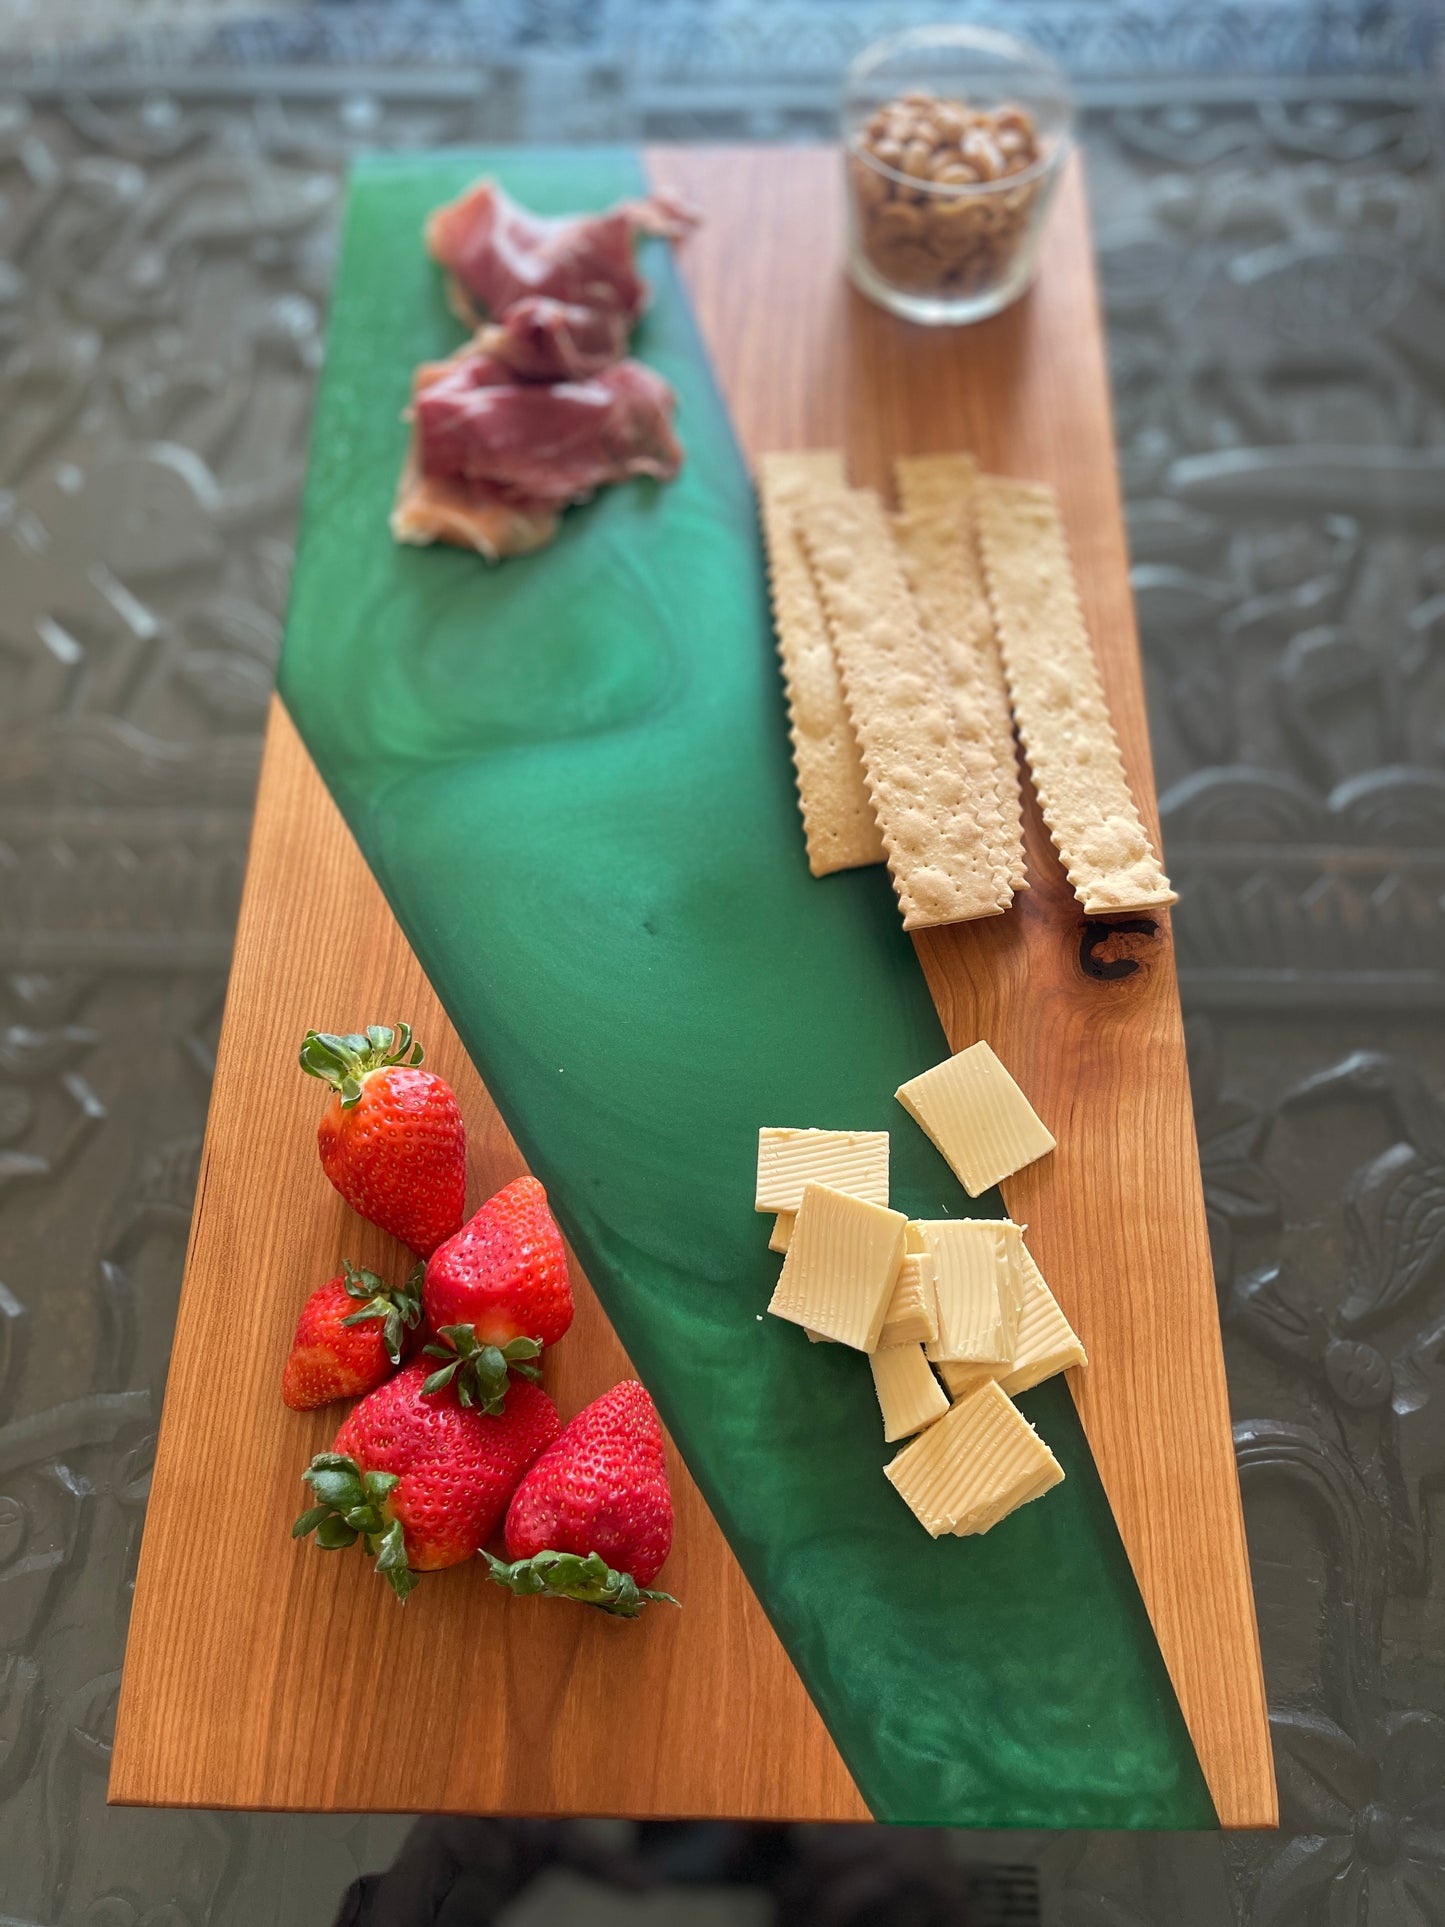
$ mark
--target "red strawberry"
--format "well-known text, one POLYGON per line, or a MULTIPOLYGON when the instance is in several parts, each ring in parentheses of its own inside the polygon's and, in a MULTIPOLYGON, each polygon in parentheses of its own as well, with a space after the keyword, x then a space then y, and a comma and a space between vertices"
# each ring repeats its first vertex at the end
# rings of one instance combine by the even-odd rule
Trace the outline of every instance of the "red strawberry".
POLYGON ((465 1132, 455 1096, 444 1080, 422 1069, 423 1047, 413 1044, 409 1025, 369 1027, 365 1034, 337 1035, 309 1031, 299 1054, 302 1070, 331 1084, 334 1092, 317 1129, 320 1155, 325 1174, 353 1209, 425 1257, 462 1225, 465 1184, 465 1132))
POLYGON ((418 1263, 404 1287, 390 1288, 375 1274, 343 1260, 344 1272, 311 1294, 302 1309, 283 1376, 283 1401, 294 1410, 307 1410, 341 1398, 360 1396, 377 1386, 400 1361, 407 1332, 421 1320, 420 1287, 424 1268, 418 1263))
POLYGON ((444 1343, 427 1347, 432 1356, 449 1361, 432 1378, 436 1386, 455 1380, 464 1405, 474 1400, 488 1410, 505 1392, 509 1371, 535 1378, 537 1369, 526 1362, 566 1334, 574 1312, 564 1243, 539 1181, 525 1176, 504 1187, 431 1257, 425 1272, 424 1302, 427 1319, 444 1343))
POLYGON ((318 1502, 294 1522, 293 1538, 315 1532, 320 1546, 335 1550, 361 1541, 400 1598, 405 1599, 420 1572, 457 1565, 474 1556, 495 1528, 523 1473, 557 1436, 561 1425, 554 1404, 541 1387, 521 1381, 510 1386, 503 1411, 496 1417, 462 1405, 453 1389, 425 1393, 426 1362, 417 1358, 363 1399, 340 1426, 331 1452, 317 1455, 304 1475, 318 1502))
POLYGON ((650 1599, 678 1603, 667 1593, 646 1590, 669 1554, 673 1520, 660 1426, 651 1398, 639 1382, 625 1380, 574 1417, 517 1486, 507 1514, 505 1539, 509 1565, 487 1555, 490 1575, 515 1593, 560 1596, 594 1604, 617 1616, 636 1617, 650 1599))

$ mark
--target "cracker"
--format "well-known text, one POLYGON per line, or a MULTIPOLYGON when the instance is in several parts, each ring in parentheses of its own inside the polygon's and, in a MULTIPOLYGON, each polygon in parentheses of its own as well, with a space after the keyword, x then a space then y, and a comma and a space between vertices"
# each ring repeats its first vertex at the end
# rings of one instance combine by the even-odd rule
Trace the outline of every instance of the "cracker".
POLYGON ((907 929, 942 925, 998 914, 1009 901, 997 888, 933 654, 919 624, 885 513, 875 492, 862 490, 806 501, 797 520, 826 614, 876 816, 907 929))
POLYGON ((949 536, 900 537, 905 564, 925 628, 953 685, 962 695, 990 747, 996 806, 991 826, 995 861, 1004 863, 1013 890, 1028 888, 1024 856, 1022 798, 1009 695, 978 550, 974 506, 977 467, 971 454, 961 453, 898 459, 894 474, 907 522, 947 523, 949 536), (928 553, 917 554, 918 542, 929 542, 928 553))
POLYGON ((970 495, 978 476, 977 463, 971 453, 961 452, 897 458, 893 468, 900 503, 905 514, 926 516, 957 511, 970 495))
POLYGON ((759 491, 768 557, 773 613, 788 708, 792 753, 810 871, 817 876, 883 861, 884 849, 867 792, 857 740, 848 714, 823 612, 793 520, 797 505, 812 493, 842 490, 845 481, 842 455, 833 449, 762 455, 759 464, 759 491))
POLYGON ((1177 901, 1130 792, 1077 592, 1057 500, 1046 485, 983 476, 975 492, 981 553, 1018 728, 1042 813, 1074 892, 1090 915, 1160 908, 1177 901))
MULTIPOLYGON (((966 537, 956 512, 924 515, 909 512, 894 518, 893 526, 905 572, 926 637, 932 646, 949 704, 958 750, 971 779, 980 829, 997 891, 1010 897, 1016 887, 1025 887, 1016 759, 1005 697, 990 685, 995 672, 1001 686, 1001 667, 985 658, 972 631, 977 606, 987 607, 980 581, 971 583, 972 561, 965 548, 966 537), (1008 750, 1000 749, 999 702, 1003 701, 1008 750)), ((987 617, 990 646, 992 621, 987 617)))

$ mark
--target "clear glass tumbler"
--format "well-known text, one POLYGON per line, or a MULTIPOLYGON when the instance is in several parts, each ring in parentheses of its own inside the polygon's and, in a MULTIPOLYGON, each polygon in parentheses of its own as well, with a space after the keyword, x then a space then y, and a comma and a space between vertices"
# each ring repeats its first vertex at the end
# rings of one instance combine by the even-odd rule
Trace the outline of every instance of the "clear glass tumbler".
POLYGON ((1046 55, 1008 34, 964 25, 912 29, 874 43, 851 64, 844 83, 842 126, 847 187, 849 272, 857 287, 880 305, 917 322, 943 325, 969 323, 1000 311, 1026 290, 1036 269, 1049 204, 1071 142, 1074 108, 1066 76, 1046 55))

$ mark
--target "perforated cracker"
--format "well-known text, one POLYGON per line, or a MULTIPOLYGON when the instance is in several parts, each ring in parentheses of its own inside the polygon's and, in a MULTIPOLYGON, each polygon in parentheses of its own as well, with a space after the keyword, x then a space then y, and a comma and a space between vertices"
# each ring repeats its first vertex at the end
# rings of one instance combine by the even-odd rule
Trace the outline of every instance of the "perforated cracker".
POLYGON ((982 476, 975 491, 980 548, 1019 733, 1044 818, 1072 887, 1089 915, 1161 908, 1177 901, 1130 792, 1079 600, 1058 505, 1048 486, 982 476))
POLYGON ((906 514, 928 516, 956 511, 970 496, 978 475, 977 461, 969 452, 956 452, 897 458, 893 468, 899 500, 906 514))
MULTIPOLYGON (((969 585, 964 536, 956 513, 923 516, 905 513, 892 519, 895 538, 924 633, 933 650, 950 710, 958 753, 970 780, 980 838, 997 892, 1010 895, 1024 880, 1017 769, 1010 724, 1006 751, 1000 748, 997 711, 998 691, 991 691, 975 633, 976 599, 982 597, 981 581, 969 585)), ((987 617, 991 645, 992 616, 987 617)))
POLYGON ((996 803, 987 823, 996 870, 1002 866, 1008 884, 1015 890, 1026 888, 1020 780, 1008 690, 977 546, 973 498, 978 469, 967 453, 898 459, 894 472, 904 513, 895 524, 906 570, 925 631, 937 652, 964 732, 986 744, 996 803))
POLYGON ((861 490, 805 501, 797 520, 825 612, 891 873, 908 930, 997 915, 1010 900, 995 885, 933 654, 919 624, 887 519, 876 494, 861 490))
POLYGON ((841 490, 845 483, 842 456, 836 449, 766 454, 759 461, 759 489, 775 626, 789 715, 791 745, 810 871, 818 876, 884 861, 884 850, 867 791, 858 744, 847 710, 824 616, 793 518, 800 502, 812 493, 841 490))

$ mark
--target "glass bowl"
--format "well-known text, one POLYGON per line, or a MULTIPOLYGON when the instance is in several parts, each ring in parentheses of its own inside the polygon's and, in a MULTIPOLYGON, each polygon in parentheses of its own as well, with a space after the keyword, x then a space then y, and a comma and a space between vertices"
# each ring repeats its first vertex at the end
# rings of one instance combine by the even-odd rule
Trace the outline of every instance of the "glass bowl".
POLYGON ((844 82, 842 122, 848 215, 848 268, 855 285, 880 305, 917 322, 946 325, 967 323, 998 312, 1024 293, 1035 273, 1049 203, 1071 144, 1074 105, 1066 77, 1053 61, 1021 40, 997 31, 964 25, 915 28, 876 42, 851 63, 844 82))

